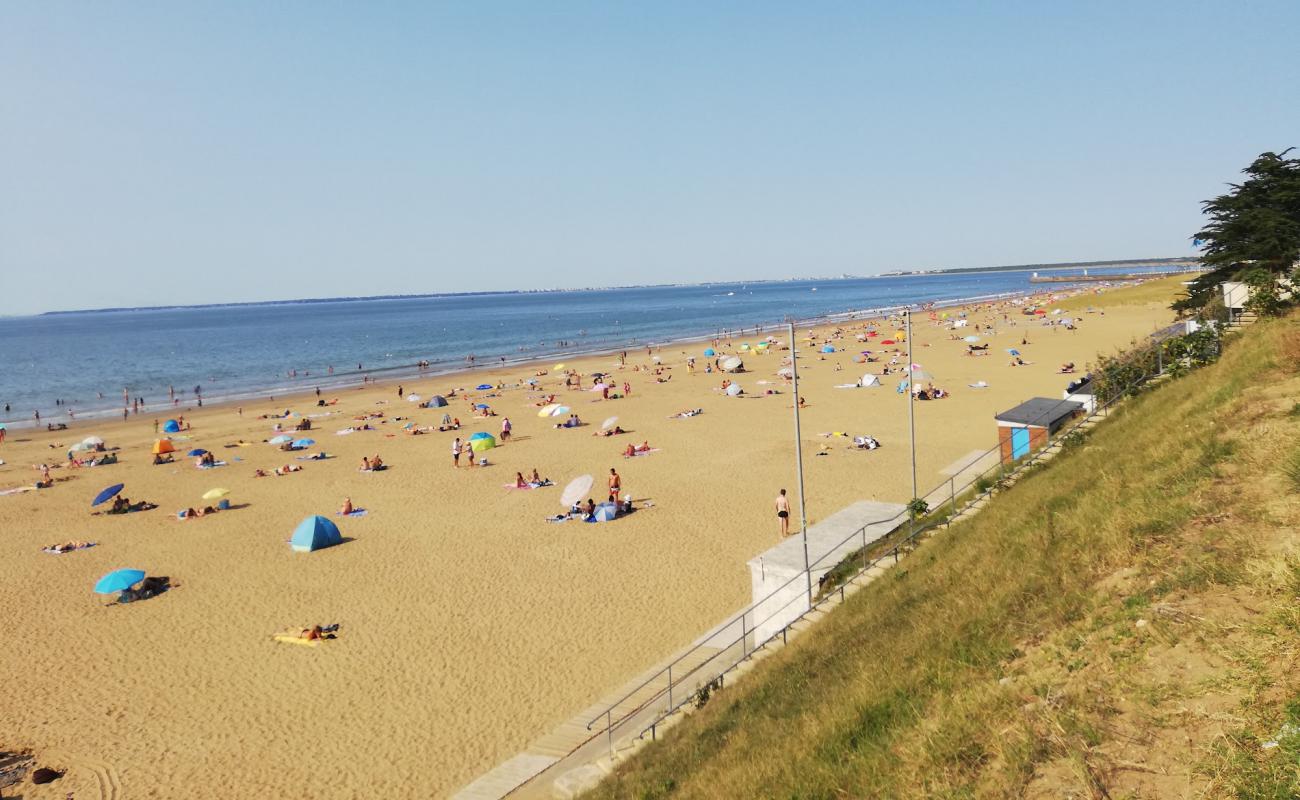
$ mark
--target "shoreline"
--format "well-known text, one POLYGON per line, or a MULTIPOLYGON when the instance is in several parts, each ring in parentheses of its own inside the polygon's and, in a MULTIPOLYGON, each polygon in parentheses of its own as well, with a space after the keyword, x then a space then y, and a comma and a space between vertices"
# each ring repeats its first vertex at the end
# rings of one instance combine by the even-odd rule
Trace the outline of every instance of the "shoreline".
MULTIPOLYGON (((83 410, 68 406, 77 416, 71 418, 57 406, 53 416, 42 416, 39 421, 29 417, 0 420, 10 430, 59 432, 72 429, 82 421, 93 424, 124 422, 153 414, 166 418, 170 415, 204 409, 226 409, 240 404, 267 401, 278 402, 278 398, 294 401, 315 393, 318 387, 322 393, 337 392, 402 381, 444 378, 486 370, 533 366, 555 360, 592 358, 644 347, 663 348, 741 336, 750 328, 743 327, 737 330, 719 329, 715 333, 683 335, 657 342, 652 340, 612 347, 604 341, 589 348, 564 349, 510 358, 485 359, 479 363, 430 362, 427 368, 414 363, 325 375, 326 380, 310 380, 310 376, 280 378, 286 381, 301 380, 299 385, 266 386, 197 398, 189 395, 167 406, 148 406, 140 412, 121 418, 122 409, 115 405, 96 405, 83 410), (48 424, 56 425, 53 430, 46 429, 48 424)), ((817 326, 852 320, 884 319, 896 312, 920 305, 940 309, 1040 295, 1104 289, 1111 290, 1142 282, 1147 279, 1127 276, 1113 282, 1099 281, 1077 286, 1070 283, 1050 284, 1051 288, 992 293, 948 300, 892 305, 830 313, 793 321, 796 326, 817 326)), ((753 336, 771 327, 787 325, 784 321, 756 323, 753 336)))

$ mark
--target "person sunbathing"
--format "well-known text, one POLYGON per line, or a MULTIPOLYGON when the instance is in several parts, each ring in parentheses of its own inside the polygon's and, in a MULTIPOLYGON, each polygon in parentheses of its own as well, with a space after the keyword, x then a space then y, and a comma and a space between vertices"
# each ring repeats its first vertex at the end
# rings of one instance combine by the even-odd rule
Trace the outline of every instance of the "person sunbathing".
POLYGON ((370 459, 370 467, 371 471, 380 471, 386 468, 386 466, 382 461, 379 455, 377 454, 370 459))
POLYGON ((293 465, 287 464, 283 466, 275 469, 275 475, 284 475, 295 472, 302 471, 303 467, 299 465, 293 465))
POLYGON ((516 479, 515 488, 522 489, 530 488, 530 484, 525 479, 522 472, 517 472, 516 479))
POLYGON ((361 465, 358 471, 371 471, 372 467, 369 457, 363 456, 361 460, 361 465))
POLYGON ((354 507, 350 498, 345 498, 338 514, 346 516, 354 512, 354 507))
POLYGON ((583 517, 586 521, 594 520, 595 514, 595 504, 593 499, 589 498, 585 507, 582 511, 583 517))
POLYGON ((93 546, 93 542, 78 541, 74 540, 69 542, 50 545, 44 548, 45 552, 60 553, 64 553, 93 546))
POLYGON ((301 630, 300 638, 310 641, 329 639, 335 638, 334 632, 338 630, 339 625, 337 624, 323 626, 319 625, 314 625, 309 628, 301 630))
POLYGON ((255 469, 254 478, 268 477, 268 473, 264 470, 259 468, 260 469, 255 469))

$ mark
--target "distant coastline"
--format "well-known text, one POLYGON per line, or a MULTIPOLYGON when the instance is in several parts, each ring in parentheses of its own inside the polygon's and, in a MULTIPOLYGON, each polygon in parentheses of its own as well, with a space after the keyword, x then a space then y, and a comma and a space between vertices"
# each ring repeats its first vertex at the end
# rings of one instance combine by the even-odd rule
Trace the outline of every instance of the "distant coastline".
POLYGON ((793 277, 781 279, 711 281, 617 286, 496 291, 479 291, 351 296, 198 304, 174 304, 168 305, 59 310, 41 312, 35 316, 49 316, 149 311, 341 303, 349 302, 522 295, 624 289, 646 289, 685 286, 768 284, 812 280, 836 280, 992 272, 1013 272, 1051 269, 1172 266, 1195 266, 1200 260, 1194 257, 1163 258, 978 267, 945 268, 928 270, 894 271, 865 276, 850 275, 793 277))

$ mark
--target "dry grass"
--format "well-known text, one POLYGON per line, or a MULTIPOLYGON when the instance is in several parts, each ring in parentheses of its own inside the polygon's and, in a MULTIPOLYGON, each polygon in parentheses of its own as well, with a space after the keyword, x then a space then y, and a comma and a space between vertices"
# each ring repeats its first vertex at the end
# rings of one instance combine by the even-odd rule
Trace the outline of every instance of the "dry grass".
POLYGON ((1293 601, 1300 590, 1300 504, 1290 497, 1285 454, 1295 452, 1300 420, 1290 413, 1300 382, 1279 360, 1280 345, 1300 332, 1294 319, 1255 325, 1214 365, 1140 396, 1074 450, 1017 484, 975 518, 934 539, 819 625, 618 769, 595 794, 600 797, 1279 797, 1297 796, 1300 731, 1276 736, 1285 722, 1300 724, 1300 685, 1292 677, 1300 618, 1293 601))

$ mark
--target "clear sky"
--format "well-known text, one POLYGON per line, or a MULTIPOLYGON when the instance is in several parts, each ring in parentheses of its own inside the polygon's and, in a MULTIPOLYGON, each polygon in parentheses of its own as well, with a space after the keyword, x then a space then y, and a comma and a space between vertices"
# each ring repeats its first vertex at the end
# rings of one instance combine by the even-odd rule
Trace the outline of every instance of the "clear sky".
POLYGON ((0 4, 0 314, 106 306, 875 273, 895 269, 1189 255, 1202 200, 1219 193, 1258 152, 1300 145, 1300 2, 875 3, 851 2, 466 2, 462 4, 326 2, 36 2, 0 4))

